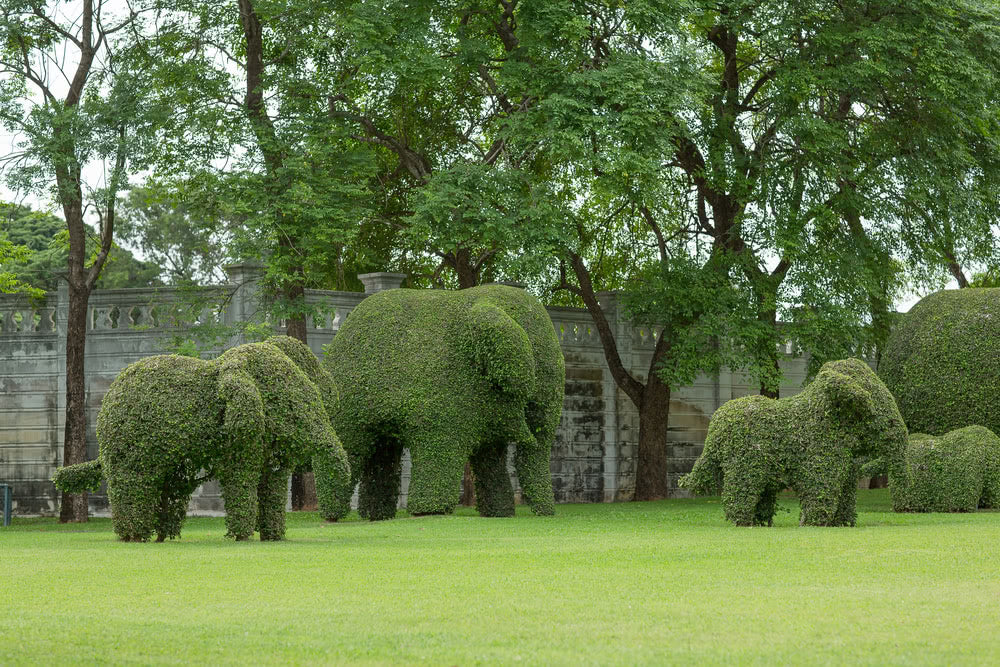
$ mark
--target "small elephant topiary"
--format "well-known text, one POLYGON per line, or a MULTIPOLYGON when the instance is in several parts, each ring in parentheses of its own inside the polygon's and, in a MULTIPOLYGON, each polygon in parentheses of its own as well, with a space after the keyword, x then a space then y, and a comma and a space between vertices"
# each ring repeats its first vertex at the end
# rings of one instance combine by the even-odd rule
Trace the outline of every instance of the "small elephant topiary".
POLYGON ((703 452, 690 473, 681 479, 680 485, 698 494, 713 494, 721 484, 725 518, 740 526, 772 525, 778 492, 788 487, 797 492, 801 505, 800 524, 823 526, 854 525, 856 520, 857 456, 875 456, 883 458, 890 470, 899 472, 904 464, 907 431, 892 396, 868 365, 856 358, 825 363, 815 379, 800 394, 778 400, 755 395, 732 400, 719 407, 710 422, 703 452))
POLYGON ((898 512, 972 512, 979 508, 992 508, 1000 504, 1000 438, 987 428, 980 426, 969 426, 951 431, 940 437, 914 433, 910 435, 904 476, 892 485, 893 509, 898 512))
POLYGON ((493 284, 458 291, 393 289, 372 295, 356 306, 326 349, 324 361, 341 391, 341 401, 334 422, 348 452, 354 478, 360 480, 359 513, 372 520, 395 517, 400 485, 400 455, 409 447, 412 464, 407 507, 412 514, 450 513, 458 501, 465 462, 470 460, 475 479, 477 509, 482 516, 513 516, 514 498, 507 468, 508 443, 515 446, 514 462, 524 498, 536 514, 553 514, 554 503, 550 469, 551 450, 562 409, 565 375, 562 352, 548 313, 538 300, 521 289, 493 284))
POLYGON ((147 541, 155 531, 158 541, 179 536, 191 494, 198 485, 210 479, 219 479, 225 503, 227 534, 238 540, 248 539, 257 528, 263 541, 284 538, 287 483, 292 469, 311 457, 317 472, 317 486, 326 488, 324 513, 329 519, 345 515, 350 507, 342 501, 350 491, 350 472, 345 453, 331 426, 319 389, 282 349, 299 346, 311 356, 304 344, 288 340, 240 345, 209 361, 171 355, 148 357, 126 367, 113 382, 103 400, 96 425, 100 447, 99 460, 60 469, 54 478, 57 486, 69 492, 82 490, 79 485, 93 485, 98 471, 106 479, 114 530, 123 541, 147 541))

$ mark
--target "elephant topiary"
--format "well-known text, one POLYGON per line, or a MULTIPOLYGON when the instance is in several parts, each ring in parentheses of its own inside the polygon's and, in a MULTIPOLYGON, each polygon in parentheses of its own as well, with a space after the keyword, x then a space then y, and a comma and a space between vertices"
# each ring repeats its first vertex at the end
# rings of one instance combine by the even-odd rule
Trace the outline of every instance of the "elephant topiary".
POLYGON ((553 514, 554 502, 550 471, 551 450, 562 409, 565 375, 562 352, 547 311, 532 295, 513 287, 490 285, 455 291, 395 289, 369 296, 352 311, 326 350, 324 360, 342 393, 334 422, 350 459, 354 479, 360 479, 359 513, 372 520, 395 517, 400 483, 400 457, 404 447, 410 450, 412 465, 408 499, 408 511, 417 514, 448 513, 458 502, 465 461, 470 461, 474 473, 478 512, 484 516, 512 516, 514 499, 506 464, 509 442, 515 445, 514 463, 524 498, 536 514, 553 514))
POLYGON ((800 524, 825 526, 854 525, 856 520, 857 456, 883 457, 890 471, 899 473, 904 465, 907 431, 892 396, 868 365, 856 358, 825 363, 815 379, 800 394, 778 400, 755 395, 732 400, 719 407, 710 422, 703 452, 690 474, 680 480, 680 485, 702 495, 715 493, 721 483, 725 517, 739 526, 771 525, 775 511, 777 492, 789 487, 798 493, 801 505, 800 524))
POLYGON ((896 512, 972 512, 979 508, 992 508, 1000 504, 1000 438, 987 428, 980 426, 970 426, 951 431, 940 437, 914 433, 910 435, 904 476, 893 485, 892 500, 896 512))
POLYGON ((350 493, 350 473, 346 455, 331 426, 318 388, 281 348, 295 347, 286 340, 240 345, 209 361, 171 355, 148 357, 126 367, 113 382, 103 400, 96 425, 100 451, 98 461, 60 469, 53 479, 62 490, 79 491, 78 484, 94 484, 97 466, 106 481, 115 533, 124 541, 147 541, 155 531, 158 541, 179 536, 192 491, 207 479, 219 479, 225 503, 227 534, 238 540, 248 539, 257 528, 262 540, 283 539, 285 527, 284 511, 289 474, 294 467, 312 456, 319 485, 327 487, 325 514, 332 519, 345 515, 350 506, 342 501, 350 493))
POLYGON ((928 295, 903 315, 889 338, 879 366, 879 375, 896 398, 900 411, 912 431, 937 435, 969 425, 981 425, 1000 434, 1000 292, 1000 288, 975 288, 941 291, 928 295))

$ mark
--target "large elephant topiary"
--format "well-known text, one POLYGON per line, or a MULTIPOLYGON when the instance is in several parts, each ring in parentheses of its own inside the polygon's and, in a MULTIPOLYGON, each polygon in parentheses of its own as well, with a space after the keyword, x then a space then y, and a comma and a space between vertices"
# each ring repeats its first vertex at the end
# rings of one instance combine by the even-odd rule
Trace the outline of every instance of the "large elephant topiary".
POLYGON ((892 508, 898 512, 972 512, 979 508, 990 508, 1000 506, 1000 438, 987 428, 980 426, 970 426, 951 431, 940 437, 914 433, 910 435, 904 476, 892 485, 892 508))
POLYGON ((896 398, 901 413, 911 431, 939 435, 965 426, 980 425, 1000 434, 1000 288, 974 288, 940 291, 926 296, 903 315, 889 338, 878 369, 879 375, 896 398))
POLYGON ((778 491, 789 487, 798 493, 801 506, 800 524, 821 526, 854 525, 858 467, 854 459, 862 456, 883 457, 890 471, 899 472, 903 466, 908 433, 891 394, 864 361, 849 359, 825 363, 816 377, 800 394, 777 400, 755 395, 732 400, 719 407, 710 422, 704 450, 690 474, 681 479, 680 485, 702 495, 716 492, 721 483, 725 517, 739 526, 772 525, 778 491))
POLYGON ((322 509, 329 519, 345 515, 350 507, 343 501, 351 486, 346 454, 331 427, 319 389, 278 345, 267 342, 237 346, 211 362, 169 354, 145 358, 123 369, 103 399, 96 426, 100 449, 98 461, 60 469, 54 479, 64 490, 75 491, 78 484, 93 484, 97 467, 106 480, 114 530, 123 541, 147 541, 155 531, 158 541, 179 536, 191 494, 198 485, 212 478, 220 481, 225 504, 228 535, 238 540, 250 538, 256 528, 262 540, 275 540, 284 537, 287 484, 292 468, 311 457, 319 479, 335 502, 322 509))
POLYGON ((478 512, 485 516, 513 516, 514 498, 506 466, 508 443, 515 444, 514 463, 525 500, 537 514, 553 514, 554 506, 549 459, 562 408, 565 377, 563 355, 547 311, 533 296, 517 288, 494 285, 455 291, 395 289, 369 296, 352 311, 326 351, 324 359, 342 394, 334 423, 348 453, 355 479, 360 479, 359 513, 372 520, 395 516, 400 482, 400 455, 409 447, 412 464, 407 507, 411 513, 448 513, 457 505, 465 461, 470 461, 474 473, 478 512))

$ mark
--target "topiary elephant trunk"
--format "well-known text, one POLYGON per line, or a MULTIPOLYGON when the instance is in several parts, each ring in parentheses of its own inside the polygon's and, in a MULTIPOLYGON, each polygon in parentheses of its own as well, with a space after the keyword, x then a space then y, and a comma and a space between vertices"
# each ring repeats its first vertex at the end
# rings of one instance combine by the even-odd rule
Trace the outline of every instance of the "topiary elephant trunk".
POLYGON ((303 344, 284 337, 267 342, 239 346, 210 361, 167 355, 146 358, 123 369, 104 397, 96 425, 100 451, 98 461, 61 468, 53 478, 58 487, 67 491, 96 487, 102 476, 106 480, 114 530, 123 541, 146 541, 156 532, 158 541, 179 536, 192 491, 205 480, 219 479, 225 503, 227 534, 238 541, 249 538, 257 529, 263 541, 283 538, 287 485, 291 470, 311 457, 317 473, 317 486, 324 516, 335 519, 349 511, 350 470, 345 453, 330 424, 320 389, 295 363, 313 355, 303 344))

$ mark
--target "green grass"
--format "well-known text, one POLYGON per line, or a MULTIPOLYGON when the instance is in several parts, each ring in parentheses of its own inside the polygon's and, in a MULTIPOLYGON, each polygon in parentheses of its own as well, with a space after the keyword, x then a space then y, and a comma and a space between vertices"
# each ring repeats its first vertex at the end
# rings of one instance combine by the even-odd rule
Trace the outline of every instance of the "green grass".
POLYGON ((999 513, 902 515, 890 513, 885 491, 861 491, 858 528, 799 528, 795 499, 784 498, 775 528, 735 528, 725 523, 717 500, 559 506, 555 518, 538 518, 520 510, 516 519, 480 519, 467 509, 449 517, 404 518, 375 524, 352 521, 324 525, 313 513, 290 515, 287 542, 228 542, 220 519, 190 519, 180 540, 163 544, 117 543, 107 520, 63 526, 50 519, 18 520, 0 534, 0 664, 189 663, 269 663, 594 664, 819 663, 922 664, 1000 663, 1000 517, 999 513))

